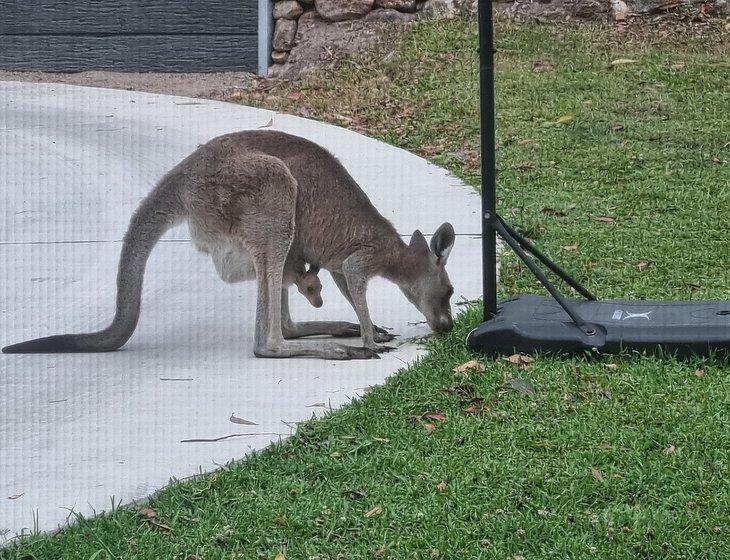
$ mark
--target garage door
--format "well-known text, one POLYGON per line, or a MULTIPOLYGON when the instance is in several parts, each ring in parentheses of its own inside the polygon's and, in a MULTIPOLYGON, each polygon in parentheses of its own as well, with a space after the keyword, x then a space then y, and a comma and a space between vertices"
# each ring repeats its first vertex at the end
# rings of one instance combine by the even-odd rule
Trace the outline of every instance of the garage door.
POLYGON ((0 68, 14 70, 74 71, 98 69, 137 71, 182 71, 257 70, 258 27, 257 0, 67 0, 63 1, 41 0, 0 0, 0 68))

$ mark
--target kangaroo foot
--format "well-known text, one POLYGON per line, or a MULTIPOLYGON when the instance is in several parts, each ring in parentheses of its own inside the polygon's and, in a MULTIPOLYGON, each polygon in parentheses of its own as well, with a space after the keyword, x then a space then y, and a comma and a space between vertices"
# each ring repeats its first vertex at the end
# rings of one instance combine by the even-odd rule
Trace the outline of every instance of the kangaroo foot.
POLYGON ((398 335, 387 332, 388 331, 380 330, 381 331, 376 330, 373 337, 375 342, 388 342, 394 340, 398 335))
MULTIPOLYGON (((332 335, 336 337, 357 337, 361 336, 360 325, 355 323, 345 323, 339 333, 332 335)), ((375 334, 374 338, 376 342, 387 342, 392 340, 398 335, 391 334, 385 328, 374 325, 375 334)))
POLYGON ((292 341, 285 340, 280 345, 272 346, 261 346, 254 349, 254 353, 257 357, 268 358, 282 358, 300 356, 318 357, 323 359, 332 360, 375 359, 380 359, 378 353, 375 349, 338 344, 318 342, 292 341))
POLYGON ((334 356, 330 359, 352 360, 350 359, 379 359, 378 350, 365 347, 355 347, 343 345, 344 353, 339 357, 334 356))
POLYGON ((385 345, 375 344, 374 346, 370 347, 372 349, 379 353, 384 353, 392 351, 397 349, 396 347, 385 345))

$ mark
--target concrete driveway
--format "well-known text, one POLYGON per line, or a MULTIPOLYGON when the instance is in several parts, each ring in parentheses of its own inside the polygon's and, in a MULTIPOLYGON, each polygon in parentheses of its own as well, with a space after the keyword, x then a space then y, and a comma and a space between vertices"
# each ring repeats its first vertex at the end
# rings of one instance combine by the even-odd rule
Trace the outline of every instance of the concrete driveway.
MULTIPOLYGON (((122 351, 108 354, 72 355, 0 355, 0 543, 25 530, 53 530, 77 513, 88 515, 110 508, 112 496, 117 504, 143 498, 166 484, 171 477, 181 478, 205 471, 290 435, 297 423, 348 402, 414 360, 423 350, 409 342, 377 361, 331 362, 310 359, 256 360, 252 353, 255 283, 228 285, 218 279, 209 258, 191 248, 185 227, 170 231, 153 252, 145 281, 142 314, 138 329, 122 351)), ((414 155, 344 129, 296 117, 214 101, 73 86, 0 82, 0 346, 47 334, 88 331, 106 325, 113 315, 115 275, 120 242, 132 211, 160 176, 199 145, 221 133, 267 126, 313 139, 337 155, 379 208, 406 237, 417 227, 429 235, 442 221, 451 221, 459 235, 447 267, 455 286, 455 300, 478 298, 480 291, 479 200, 472 190, 443 170, 414 155)), ((375 279, 368 294, 374 322, 393 328, 402 341, 428 332, 422 318, 395 286, 375 279)), ((292 294, 294 319, 355 319, 355 315, 324 272, 324 308, 313 309, 298 295, 292 294)))

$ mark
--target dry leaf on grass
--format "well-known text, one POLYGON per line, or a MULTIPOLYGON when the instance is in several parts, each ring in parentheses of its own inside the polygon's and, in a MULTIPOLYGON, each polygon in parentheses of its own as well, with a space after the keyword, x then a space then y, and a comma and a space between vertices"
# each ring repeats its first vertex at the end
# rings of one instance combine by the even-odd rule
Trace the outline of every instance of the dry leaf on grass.
POLYGON ((698 378, 703 378, 705 375, 705 370, 700 368, 698 368, 694 371, 694 375, 698 378))
POLYGON ((477 414, 481 412, 482 412, 482 406, 476 403, 474 403, 463 409, 463 412, 470 414, 477 414))
POLYGON ((532 71, 536 73, 551 71, 554 69, 554 65, 549 61, 541 60, 537 60, 533 62, 532 71))
POLYGON ((607 364, 603 364, 605 368, 609 369, 614 370, 618 369, 618 365, 613 363, 609 363, 607 364))
POLYGON ((436 487, 438 491, 442 492, 446 489, 447 485, 448 484, 444 481, 442 481, 438 483, 436 487))
POLYGON ((431 433, 436 429, 436 425, 432 423, 428 423, 424 425, 424 429, 430 434, 431 433))
POLYGON ((419 152, 426 156, 432 156, 440 153, 444 150, 444 146, 436 146, 431 145, 427 146, 424 146, 420 148, 419 152))
POLYGON ((645 260, 641 260, 636 263, 635 267, 637 271, 642 272, 649 266, 649 262, 645 260))
POLYGON ((347 125, 354 123, 354 119, 350 117, 341 114, 337 114, 332 116, 338 121, 347 125))
POLYGON ((479 153, 475 150, 466 149, 462 149, 456 152, 457 156, 464 162, 467 163, 476 164, 479 158, 479 153))
POLYGON ((535 361, 531 356, 523 354, 513 354, 508 357, 504 359, 513 364, 529 364, 535 361))
POLYGON ((602 472, 598 469, 596 468, 592 468, 591 470, 591 474, 595 479, 599 480, 603 480, 603 476, 602 472))
POLYGON ((152 519, 156 518, 157 514, 157 513, 154 509, 150 508, 144 508, 139 511, 140 515, 141 515, 147 519, 152 519))
POLYGON ((610 64, 612 67, 626 65, 627 65, 639 62, 636 59, 620 58, 612 61, 610 64))
POLYGON ((675 446, 670 444, 664 451, 665 454, 670 455, 676 452, 676 448, 675 446))
POLYGON ((560 247, 564 250, 569 252, 573 252, 577 251, 578 247, 577 245, 568 245, 570 246, 566 246, 560 247))
POLYGON ((518 142, 519 145, 532 145, 534 144, 534 140, 530 138, 525 138, 527 139, 523 139, 518 142))
POLYGON ((372 518, 380 515, 383 511, 381 507, 377 506, 375 506, 363 514, 367 518, 372 518))
POLYGON ((289 519, 285 516, 276 516, 272 518, 272 522, 277 525, 283 526, 288 524, 289 519))
POLYGON ((439 411, 429 411, 431 412, 426 412, 422 414, 422 418, 431 420, 436 421, 442 421, 446 420, 446 415, 443 413, 439 411))
POLYGON ((607 215, 594 215, 590 217, 595 221, 596 221, 604 223, 613 223, 616 221, 616 217, 607 215))
POLYGON ((483 364, 477 360, 470 360, 458 366, 454 367, 452 371, 457 374, 464 374, 471 370, 478 372, 482 372, 486 369, 484 364, 483 364))
POLYGON ((572 114, 564 114, 556 120, 557 125, 558 124, 565 125, 569 124, 573 122, 574 118, 572 114))
POLYGON ((284 554, 283 553, 279 553, 275 556, 274 560, 286 560, 286 558, 284 554))
POLYGON ((541 211, 545 214, 547 215, 559 217, 564 217, 568 214, 564 211, 549 207, 544 207, 541 211))
POLYGON ((506 383, 513 389, 528 395, 535 395, 536 392, 532 384, 522 379, 518 378, 509 378, 506 383))

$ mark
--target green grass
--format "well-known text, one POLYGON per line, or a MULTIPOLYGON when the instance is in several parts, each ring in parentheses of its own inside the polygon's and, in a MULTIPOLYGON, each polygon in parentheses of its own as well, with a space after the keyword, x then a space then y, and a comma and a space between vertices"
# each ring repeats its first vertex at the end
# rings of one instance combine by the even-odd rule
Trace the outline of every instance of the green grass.
MULTIPOLYGON (((468 309, 459 317, 454 333, 431 340, 429 356, 343 409, 302 426, 292 440, 193 481, 169 486, 146 505, 157 513, 156 526, 133 507, 79 522, 55 536, 30 536, 0 554, 2 559, 271 559, 281 552, 287 559, 414 558, 491 558, 718 559, 730 557, 730 384, 728 360, 681 361, 646 357, 540 357, 521 368, 502 359, 482 360, 487 371, 457 377, 451 369, 472 358, 463 345, 464 335, 479 319, 478 309, 468 309), (508 388, 504 381, 513 375, 529 381, 537 391, 534 397, 508 388), (444 420, 424 420, 422 414, 442 412, 444 420)), ((609 29, 542 26, 513 27, 502 23, 498 31, 498 162, 501 211, 603 297, 730 298, 728 140, 728 50, 719 28, 702 36, 685 34, 625 40, 609 29), (538 73, 532 71, 535 60, 548 60, 555 68, 538 73), (553 124, 566 113, 573 116, 569 125, 553 124), (610 67, 619 58, 635 59, 636 63, 610 67), (603 214, 615 218, 610 224, 593 219, 603 214)), ((238 95, 240 100, 330 119, 424 154, 478 186, 478 129, 474 25, 458 22, 418 24, 385 51, 299 83, 238 95)), ((503 269, 502 294, 536 288, 530 275, 508 258, 503 269)))

